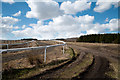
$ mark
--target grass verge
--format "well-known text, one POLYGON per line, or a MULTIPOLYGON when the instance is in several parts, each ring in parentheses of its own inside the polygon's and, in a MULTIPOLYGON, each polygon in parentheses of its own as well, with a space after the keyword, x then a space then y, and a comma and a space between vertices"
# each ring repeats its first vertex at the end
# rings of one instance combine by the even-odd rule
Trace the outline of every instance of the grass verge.
MULTIPOLYGON (((3 77, 3 80, 10 80, 8 79, 17 80, 27 78, 37 75, 47 70, 60 66, 68 62, 69 60, 70 59, 60 60, 56 60, 51 62, 47 64, 44 64, 40 61, 42 60, 38 57, 40 56, 37 56, 33 57, 33 55, 29 55, 28 57, 28 61, 33 65, 36 65, 37 67, 30 68, 18 69, 14 69, 10 67, 8 68, 10 69, 6 70, 2 73, 3 77), (38 60, 39 58, 40 60, 38 60)), ((70 50, 65 50, 66 52, 64 53, 71 52, 72 52, 72 49, 68 49, 70 50)), ((72 53, 70 53, 70 56, 73 57, 72 53)))

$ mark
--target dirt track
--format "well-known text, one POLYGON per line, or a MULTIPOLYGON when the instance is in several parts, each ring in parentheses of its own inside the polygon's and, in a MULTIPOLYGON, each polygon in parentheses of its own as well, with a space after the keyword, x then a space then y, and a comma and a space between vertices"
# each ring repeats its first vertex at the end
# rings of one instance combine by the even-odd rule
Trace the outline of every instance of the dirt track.
MULTIPOLYGON (((105 44, 96 45, 90 44, 89 45, 87 44, 83 45, 80 45, 76 44, 78 45, 69 44, 69 46, 70 46, 75 49, 75 48, 78 49, 83 52, 90 53, 94 55, 94 61, 92 65, 91 63, 91 67, 90 65, 87 70, 80 74, 78 77, 80 77, 81 80, 87 80, 85 79, 94 80, 112 80, 107 76, 105 75, 105 71, 106 73, 109 69, 109 61, 117 62, 119 60, 115 57, 118 57, 119 53, 118 55, 119 50, 118 52, 118 46, 116 45, 115 47, 113 44, 111 48, 111 44, 109 45, 108 43, 107 47, 105 44), (113 52, 112 50, 117 50, 113 52)), ((116 79, 111 79, 114 80, 116 79)))
MULTIPOLYGON (((40 80, 41 78, 44 79, 49 78, 49 80, 53 80, 53 78, 56 79, 60 78, 61 79, 69 79, 78 80, 78 77, 81 80, 111 80, 108 76, 105 75, 105 74, 109 69, 110 63, 109 65, 110 61, 115 62, 117 62, 119 58, 120 59, 118 52, 118 45, 114 44, 102 44, 92 43, 94 44, 90 43, 67 43, 67 46, 72 48, 76 53, 77 51, 77 57, 72 59, 73 60, 69 61, 66 63, 56 68, 49 70, 46 71, 42 73, 32 77, 28 78, 28 80, 32 79, 33 80, 40 80), (92 64, 88 65, 85 69, 84 71, 81 71, 80 65, 83 61, 83 60, 87 54, 91 54, 93 57, 93 59, 92 64), (76 76, 72 76, 77 73, 78 75, 76 76), (79 75, 78 73, 79 71, 79 75), (78 69, 75 69, 76 68, 78 69)), ((15 56, 15 55, 9 55, 11 57, 11 56, 15 57, 15 59, 20 57, 20 58, 26 57, 26 55, 27 53, 20 54, 19 53, 17 54, 16 55, 17 56, 19 55, 19 57, 16 57, 15 56), (22 55, 24 54, 24 56, 22 55)), ((59 52, 55 52, 55 49, 50 48, 46 51, 52 52, 52 54, 54 53, 58 53, 59 52)), ((8 56, 3 56, 3 62, 5 58, 6 60, 7 58, 7 61, 11 60, 11 58, 9 60, 8 56)), ((59 56, 61 56, 61 54, 56 54, 59 56)), ((50 54, 52 57, 53 55, 50 54)), ((113 78, 112 80, 114 80, 113 78)))
POLYGON ((106 58, 101 57, 97 57, 97 55, 94 60, 94 63, 83 73, 79 75, 81 79, 82 77, 82 80, 85 80, 85 78, 92 78, 90 79, 95 78, 107 78, 104 74, 106 70, 108 70, 109 63, 106 58))
MULTIPOLYGON (((31 79, 38 80, 42 78, 44 79, 47 78, 68 78, 75 79, 75 80, 79 78, 82 80, 87 80, 85 79, 94 80, 105 80, 103 79, 107 80, 111 80, 112 79, 108 78, 109 77, 105 75, 105 72, 109 70, 109 60, 112 60, 114 62, 115 60, 115 62, 119 59, 115 58, 119 56, 118 55, 117 51, 116 52, 112 50, 119 50, 117 49, 119 48, 115 45, 112 45, 112 47, 108 45, 101 45, 85 44, 85 45, 77 43, 75 44, 68 43, 68 45, 67 46, 72 48, 76 50, 77 51, 79 56, 76 59, 69 63, 57 69, 50 70, 45 72, 46 73, 40 74, 39 75, 29 78, 31 79), (73 77, 71 75, 68 75, 71 74, 70 72, 67 76, 66 74, 64 75, 62 75, 60 74, 68 70, 73 68, 79 64, 80 64, 81 61, 86 53, 89 53, 93 55, 94 57, 93 63, 83 72, 78 75, 79 76, 73 77)), ((112 80, 114 80, 113 78, 112 80)), ((79 72, 79 69, 78 70, 79 72)))

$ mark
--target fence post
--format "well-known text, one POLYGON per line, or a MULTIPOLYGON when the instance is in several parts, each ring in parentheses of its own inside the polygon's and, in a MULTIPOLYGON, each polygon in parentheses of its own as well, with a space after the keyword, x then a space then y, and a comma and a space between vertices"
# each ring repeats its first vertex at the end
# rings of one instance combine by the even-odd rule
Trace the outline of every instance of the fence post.
POLYGON ((63 47, 63 55, 64 53, 64 45, 63 47))
POLYGON ((45 47, 44 59, 44 62, 46 62, 46 51, 47 47, 45 47))
POLYGON ((7 50, 9 47, 7 43, 7 45, 7 50))
POLYGON ((0 55, 2 52, 2 50, 0 50, 0 55))

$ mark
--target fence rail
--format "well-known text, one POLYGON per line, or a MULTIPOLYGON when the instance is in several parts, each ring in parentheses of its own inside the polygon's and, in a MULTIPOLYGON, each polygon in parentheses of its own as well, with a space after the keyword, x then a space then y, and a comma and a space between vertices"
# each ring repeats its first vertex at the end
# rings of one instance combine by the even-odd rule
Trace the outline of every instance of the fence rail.
MULTIPOLYGON (((64 44, 60 44, 50 45, 45 46, 33 47, 21 48, 8 49, 0 49, 0 53, 6 52, 17 51, 28 50, 41 49, 45 48, 44 57, 44 62, 46 62, 46 52, 47 48, 52 47, 63 46, 63 55, 64 53, 64 45, 65 45, 67 44, 63 41, 54 40, 52 41, 58 42, 62 42, 64 44)), ((32 40, 31 42, 33 42, 32 40)))

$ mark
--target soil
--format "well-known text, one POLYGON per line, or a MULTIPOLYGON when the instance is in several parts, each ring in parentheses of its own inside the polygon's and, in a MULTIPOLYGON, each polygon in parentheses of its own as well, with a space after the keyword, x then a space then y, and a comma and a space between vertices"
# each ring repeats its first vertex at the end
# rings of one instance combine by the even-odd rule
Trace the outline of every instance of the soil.
POLYGON ((62 77, 60 73, 61 73, 67 70, 71 69, 76 66, 81 62, 82 58, 81 56, 84 54, 77 53, 79 54, 79 58, 78 56, 77 59, 70 63, 66 65, 65 66, 58 69, 46 71, 44 74, 40 74, 36 76, 29 78, 30 79, 39 80, 43 78, 44 79, 48 79, 49 77, 49 80, 57 77, 58 78, 62 78, 60 79, 64 78, 76 80, 80 79, 81 80, 89 80, 87 79, 92 80, 114 80, 116 79, 112 79, 105 75, 105 71, 106 73, 109 69, 109 60, 113 60, 113 62, 119 61, 117 60, 119 59, 115 57, 118 57, 118 53, 117 52, 118 48, 117 45, 105 44, 106 45, 102 44, 103 45, 99 44, 88 44, 90 43, 86 44, 82 43, 83 44, 78 43, 74 44, 68 43, 67 46, 72 48, 78 51, 78 52, 85 53, 90 53, 94 56, 94 60, 92 64, 83 72, 78 75, 80 76, 72 77, 68 74, 67 76, 62 77))
MULTIPOLYGON (((78 56, 76 58, 69 62, 57 68, 55 68, 51 70, 45 71, 44 73, 34 76, 30 78, 27 79, 30 80, 38 80, 42 79, 53 80, 53 78, 70 79, 77 80, 81 79, 79 80, 89 80, 87 79, 92 80, 114 80, 116 79, 111 79, 107 76, 105 74, 109 69, 109 63, 110 61, 117 62, 119 58, 120 59, 118 55, 120 55, 120 53, 118 53, 118 45, 116 44, 104 44, 92 43, 94 44, 88 43, 67 43, 67 46, 72 48, 78 52, 78 56), (94 59, 91 65, 87 67, 87 69, 78 75, 79 76, 73 77, 70 75, 69 74, 66 76, 61 75, 62 72, 63 74, 63 72, 73 68, 79 64, 87 53, 89 53, 93 55, 94 57, 94 59)), ((53 49, 51 48, 47 51, 53 51, 53 49)), ((59 56, 61 55, 60 53, 59 56)))
MULTIPOLYGON (((109 65, 109 61, 105 58, 103 57, 95 56, 94 63, 84 72, 79 75, 82 80, 86 80, 86 78, 90 78, 88 79, 92 80, 93 78, 107 78, 107 75, 106 77, 104 73, 108 70, 109 65)), ((102 80, 103 80, 104 79, 102 79, 102 80)))

